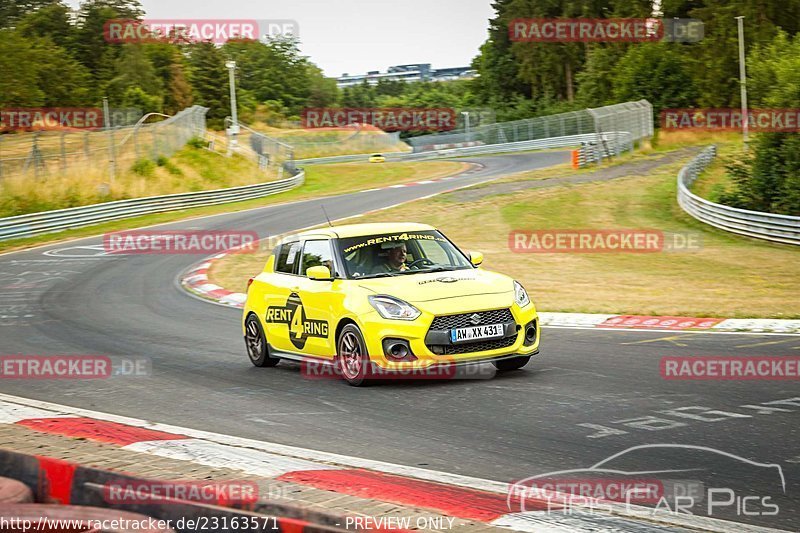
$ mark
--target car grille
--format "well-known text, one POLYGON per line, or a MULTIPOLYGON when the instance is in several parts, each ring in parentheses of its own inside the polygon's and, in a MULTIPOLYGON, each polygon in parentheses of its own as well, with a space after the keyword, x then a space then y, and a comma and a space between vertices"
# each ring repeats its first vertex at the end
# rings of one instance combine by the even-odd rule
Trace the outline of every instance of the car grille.
MULTIPOLYGON (((480 324, 494 324, 514 322, 514 318, 510 309, 502 309, 453 315, 439 316, 435 317, 431 325, 430 330, 446 331, 455 328, 475 326, 470 319, 475 313, 481 317, 480 324)), ((440 355, 453 355, 495 350, 510 347, 516 342, 518 334, 507 337, 453 345, 428 345, 429 349, 440 355)))
POLYGON ((481 318, 480 324, 495 324, 515 321, 510 309, 503 309, 453 315, 439 316, 435 317, 430 327, 433 330, 446 330, 454 328, 467 327, 474 326, 470 319, 474 314, 478 314, 481 318))
POLYGON ((452 355, 470 353, 493 350, 510 347, 516 342, 517 336, 516 335, 498 339, 496 339, 465 344, 451 345, 445 345, 439 346, 443 351, 441 355, 452 355))

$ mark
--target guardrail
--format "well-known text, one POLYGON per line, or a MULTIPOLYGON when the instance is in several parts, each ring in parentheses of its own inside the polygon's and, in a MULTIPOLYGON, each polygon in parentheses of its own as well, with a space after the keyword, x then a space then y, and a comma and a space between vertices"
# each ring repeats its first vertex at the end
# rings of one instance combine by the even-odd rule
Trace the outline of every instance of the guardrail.
POLYGON ((0 240, 28 237, 110 221, 143 215, 258 198, 285 191, 303 184, 305 179, 305 173, 301 171, 289 178, 277 181, 215 190, 174 194, 116 201, 79 207, 9 217, 0 219, 0 240))
POLYGON ((709 146, 679 171, 677 182, 677 199, 680 206, 685 212, 700 221, 726 231, 760 239, 787 244, 800 245, 800 217, 760 212, 730 207, 704 199, 692 193, 689 189, 699 175, 716 157, 716 146, 709 146))
MULTIPOLYGON (((382 155, 389 161, 414 161, 447 157, 507 153, 543 149, 578 146, 582 143, 617 141, 617 145, 632 146, 631 134, 627 132, 608 132, 602 134, 592 133, 540 139, 510 143, 485 145, 441 150, 428 152, 406 153, 386 153, 382 155)), ((371 154, 354 154, 347 155, 298 160, 294 162, 299 165, 305 165, 356 162, 365 162, 371 154)))

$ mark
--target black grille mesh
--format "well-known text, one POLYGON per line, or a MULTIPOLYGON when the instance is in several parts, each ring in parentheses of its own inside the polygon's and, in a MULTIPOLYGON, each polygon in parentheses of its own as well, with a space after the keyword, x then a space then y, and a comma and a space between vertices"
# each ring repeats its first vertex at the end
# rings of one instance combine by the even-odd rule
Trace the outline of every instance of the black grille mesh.
POLYGON ((470 353, 506 348, 511 346, 517 341, 517 335, 504 338, 484 341, 473 343, 453 345, 442 345, 439 347, 443 350, 442 355, 452 355, 470 353))
POLYGON ((506 308, 497 310, 485 311, 474 313, 440 316, 435 317, 431 325, 430 329, 435 330, 444 330, 454 328, 467 327, 474 326, 470 319, 473 314, 478 314, 481 318, 480 324, 493 324, 510 322, 515 321, 510 310, 506 308))

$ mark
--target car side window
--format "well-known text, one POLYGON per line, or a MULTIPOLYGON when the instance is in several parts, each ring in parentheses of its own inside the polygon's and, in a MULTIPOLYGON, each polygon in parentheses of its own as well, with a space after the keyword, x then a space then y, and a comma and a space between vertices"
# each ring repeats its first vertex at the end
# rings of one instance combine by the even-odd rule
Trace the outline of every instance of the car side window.
POLYGON ((296 273, 296 269, 300 247, 299 242, 283 244, 280 248, 276 261, 275 267, 275 271, 285 273, 292 274, 296 273))
POLYGON ((326 266, 333 274, 334 272, 330 241, 326 240, 310 240, 305 242, 302 257, 302 261, 300 273, 305 276, 307 269, 316 266, 326 266))

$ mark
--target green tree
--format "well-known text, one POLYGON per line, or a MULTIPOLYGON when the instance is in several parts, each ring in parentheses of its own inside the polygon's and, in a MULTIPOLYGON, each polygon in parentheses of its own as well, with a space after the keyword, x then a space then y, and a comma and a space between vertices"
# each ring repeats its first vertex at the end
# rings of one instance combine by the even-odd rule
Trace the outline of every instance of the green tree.
POLYGON ((698 94, 695 88, 691 68, 680 46, 673 43, 642 43, 630 48, 616 66, 613 87, 614 99, 618 102, 646 99, 652 104, 656 115, 664 108, 692 107, 697 98, 698 94))
POLYGON ((30 43, 16 32, 9 30, 0 30, 0 80, 0 104, 4 107, 29 106, 42 106, 45 102, 46 96, 39 86, 39 70, 36 65, 39 58, 37 52, 30 43))
POLYGON ((29 14, 34 12, 39 9, 50 5, 56 3, 56 0, 3 0, 0 4, 0 28, 14 28, 19 20, 29 14))
POLYGON ((183 66, 180 62, 173 62, 170 67, 170 74, 166 93, 164 99, 164 112, 170 114, 174 114, 181 110, 191 106, 194 99, 192 88, 185 74, 183 66))
POLYGON ((192 88, 187 76, 185 61, 181 51, 181 47, 167 42, 153 43, 145 45, 145 53, 152 64, 156 74, 164 88, 163 95, 163 105, 165 114, 173 114, 192 105, 193 99, 192 88))
POLYGON ((107 84, 106 92, 112 105, 117 105, 127 107, 136 107, 143 102, 147 103, 148 107, 142 108, 143 112, 161 111, 164 90, 162 81, 157 75, 155 68, 147 56, 141 44, 124 44, 114 66, 115 77, 107 84), (142 93, 149 98, 142 98, 142 93), (131 89, 138 89, 138 91, 131 91, 131 89))
POLYGON ((82 3, 79 11, 71 49, 76 58, 91 71, 98 86, 106 85, 115 75, 114 68, 121 49, 120 45, 113 45, 107 42, 104 35, 105 24, 110 20, 117 19, 141 19, 144 14, 138 0, 88 0, 82 3))
POLYGON ((28 38, 35 37, 48 37, 52 42, 61 47, 68 47, 74 35, 74 29, 70 22, 70 9, 61 2, 54 2, 28 14, 19 21, 17 28, 21 35, 28 38))
MULTIPOLYGON (((735 187, 721 198, 723 203, 744 208, 800 216, 800 133, 771 132, 758 134, 753 144, 753 156, 730 164, 728 169, 734 179, 735 187)), ((753 66, 750 72, 754 105, 767 108, 786 108, 795 109, 800 107, 800 33, 791 40, 785 32, 779 32, 770 44, 756 47, 748 59, 748 64, 753 66)))
POLYGON ((328 78, 324 76, 321 70, 316 65, 308 64, 307 69, 309 84, 309 94, 307 106, 312 107, 326 107, 335 105, 339 96, 339 92, 334 78, 328 78))
POLYGON ((364 81, 363 83, 349 87, 345 87, 342 91, 341 103, 345 107, 374 107, 377 103, 377 96, 375 87, 364 81))
POLYGON ((210 42, 200 42, 188 47, 189 78, 193 91, 193 96, 195 103, 210 108, 207 116, 217 126, 221 125, 224 118, 230 115, 230 105, 229 88, 226 82, 228 78, 228 72, 225 66, 225 59, 221 50, 210 42))
POLYGON ((584 69, 576 75, 576 79, 578 86, 577 100, 581 107, 597 107, 617 103, 614 93, 614 87, 611 82, 615 80, 618 73, 617 64, 624 55, 629 47, 624 44, 608 44, 588 47, 587 59, 584 69))
POLYGON ((94 103, 90 89, 91 83, 91 77, 89 71, 71 56, 66 49, 56 45, 48 38, 41 38, 30 41, 37 57, 35 67, 37 72, 38 86, 44 95, 44 105, 57 107, 89 105, 94 103))
MULTIPOLYGON (((307 106, 312 92, 312 82, 315 75, 307 58, 300 54, 298 40, 292 37, 279 37, 263 42, 251 40, 236 40, 227 42, 223 47, 225 56, 236 61, 237 65, 239 87, 244 91, 249 91, 258 102, 273 100, 281 101, 292 114, 299 114, 302 108, 307 106)), ((317 77, 317 89, 323 89, 325 84, 317 77)), ((323 94, 318 91, 316 96, 319 97, 323 94)))

